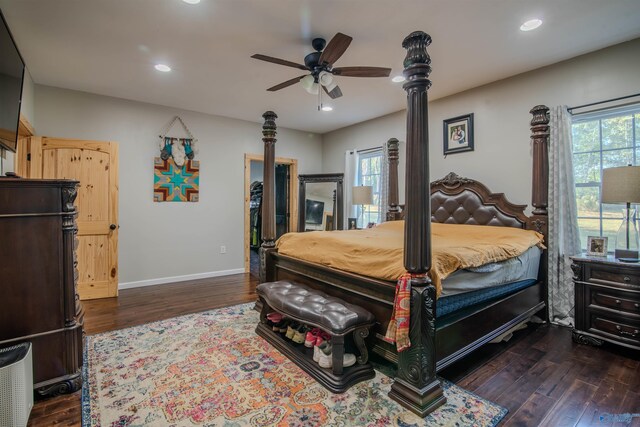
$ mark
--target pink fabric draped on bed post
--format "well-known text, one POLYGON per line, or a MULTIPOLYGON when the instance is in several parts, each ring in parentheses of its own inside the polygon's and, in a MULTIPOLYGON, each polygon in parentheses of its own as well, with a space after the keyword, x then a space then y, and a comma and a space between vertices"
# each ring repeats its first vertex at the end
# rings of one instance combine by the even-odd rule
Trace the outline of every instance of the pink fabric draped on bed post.
POLYGON ((265 120, 262 129, 264 148, 264 167, 262 205, 262 238, 263 242, 260 248, 260 282, 263 283, 274 279, 267 277, 267 271, 266 264, 268 256, 268 252, 275 250, 276 231, 275 216, 275 153, 276 133, 277 135, 275 120, 278 116, 272 111, 267 111, 262 116, 265 120))
POLYGON ((404 75, 407 80, 403 87, 407 93, 406 177, 404 253, 404 265, 411 277, 404 292, 410 294, 410 327, 409 331, 410 347, 398 353, 398 368, 397 375, 389 393, 390 397, 420 416, 424 417, 446 402, 440 383, 436 376, 435 343, 435 318, 436 290, 427 275, 431 267, 431 252, 430 239, 431 229, 428 143, 429 145, 427 91, 431 84, 428 78, 431 71, 430 58, 426 49, 431 42, 431 37, 424 32, 416 31, 405 38, 402 45, 407 51, 404 63, 404 75))

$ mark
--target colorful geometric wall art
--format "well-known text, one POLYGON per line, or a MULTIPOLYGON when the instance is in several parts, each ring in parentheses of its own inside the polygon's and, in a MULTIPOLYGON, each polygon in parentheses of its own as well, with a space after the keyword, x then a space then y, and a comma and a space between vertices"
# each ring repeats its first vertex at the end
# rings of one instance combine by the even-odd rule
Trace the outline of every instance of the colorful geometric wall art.
POLYGON ((199 161, 193 160, 187 160, 182 167, 176 165, 175 160, 171 157, 165 160, 156 156, 154 159, 154 202, 199 202, 199 161))

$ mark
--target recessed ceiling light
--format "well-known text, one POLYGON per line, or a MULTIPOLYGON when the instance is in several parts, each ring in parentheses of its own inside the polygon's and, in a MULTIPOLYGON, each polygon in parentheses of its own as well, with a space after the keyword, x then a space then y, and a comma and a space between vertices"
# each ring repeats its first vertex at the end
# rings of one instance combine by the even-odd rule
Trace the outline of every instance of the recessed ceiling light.
POLYGON ((161 64, 157 64, 153 67, 157 70, 163 72, 167 72, 171 71, 171 67, 167 66, 169 65, 161 64))
POLYGON ((392 82, 393 82, 397 83, 402 82, 406 80, 404 76, 402 75, 397 75, 392 78, 392 82))
POLYGON ((200 3, 201 0, 182 0, 186 3, 191 4, 196 4, 200 3))
POLYGON ((533 30, 537 28, 542 24, 542 20, 538 19, 532 19, 525 22, 520 26, 520 30, 523 31, 529 31, 533 30))
POLYGON ((322 110, 323 111, 328 112, 333 110, 334 109, 330 106, 326 105, 321 108, 322 110))

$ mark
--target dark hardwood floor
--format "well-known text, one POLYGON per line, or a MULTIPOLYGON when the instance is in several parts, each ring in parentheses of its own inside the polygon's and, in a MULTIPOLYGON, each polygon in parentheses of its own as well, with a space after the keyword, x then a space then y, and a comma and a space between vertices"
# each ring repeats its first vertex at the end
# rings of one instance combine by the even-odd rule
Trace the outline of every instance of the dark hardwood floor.
MULTIPOLYGON (((517 332, 509 342, 488 345, 442 372, 441 376, 478 395, 506 407, 510 411, 500 426, 629 426, 640 426, 640 416, 632 418, 631 424, 599 419, 602 414, 640 414, 640 355, 612 346, 597 348, 572 343, 570 330, 554 326, 539 325, 517 332)), ((85 330, 88 335, 137 325, 172 317, 255 300, 256 279, 248 274, 223 277, 125 290, 121 291, 119 298, 85 301, 85 330)), ((28 426, 79 426, 81 421, 80 392, 69 395, 40 401, 35 404, 28 426)))

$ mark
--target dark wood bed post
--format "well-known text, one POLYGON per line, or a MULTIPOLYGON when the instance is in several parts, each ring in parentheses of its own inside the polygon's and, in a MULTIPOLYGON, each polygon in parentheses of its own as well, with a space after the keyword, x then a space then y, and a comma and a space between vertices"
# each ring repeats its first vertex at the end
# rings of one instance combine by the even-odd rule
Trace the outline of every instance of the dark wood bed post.
POLYGON ((430 58, 426 49, 431 42, 431 37, 422 31, 412 33, 404 39, 402 46, 408 51, 404 63, 404 74, 407 80, 403 87, 407 93, 407 133, 405 219, 405 230, 404 265, 407 271, 415 276, 411 281, 410 348, 398 353, 398 368, 397 375, 389 393, 390 397, 421 417, 425 416, 446 402, 440 383, 436 376, 435 315, 436 291, 426 273, 431 269, 430 227, 431 223, 428 143, 429 145, 428 124, 427 90, 432 85, 428 77, 431 71, 430 58))
POLYGON ((265 120, 262 129, 264 148, 264 170, 263 183, 262 206, 262 227, 261 236, 263 241, 260 248, 260 283, 271 280, 267 275, 267 271, 266 264, 268 256, 268 252, 275 250, 276 227, 275 220, 275 148, 277 129, 275 121, 277 115, 272 111, 267 111, 262 116, 265 120))
MULTIPOLYGON (((532 108, 530 112, 533 116, 531 120, 531 137, 533 145, 532 188, 532 200, 533 212, 529 219, 528 228, 536 231, 544 235, 545 243, 548 247, 548 183, 549 179, 548 152, 548 148, 550 135, 549 126, 549 108, 544 105, 539 105, 532 108)), ((540 277, 544 283, 543 292, 543 296, 545 303, 545 313, 544 317, 548 320, 548 292, 547 288, 548 282, 547 271, 548 273, 548 252, 545 250, 540 263, 540 277)))
POLYGON ((390 138, 387 142, 387 146, 389 162, 388 200, 388 204, 387 221, 391 221, 400 219, 399 216, 400 212, 399 201, 398 178, 399 148, 399 140, 395 138, 390 138))

